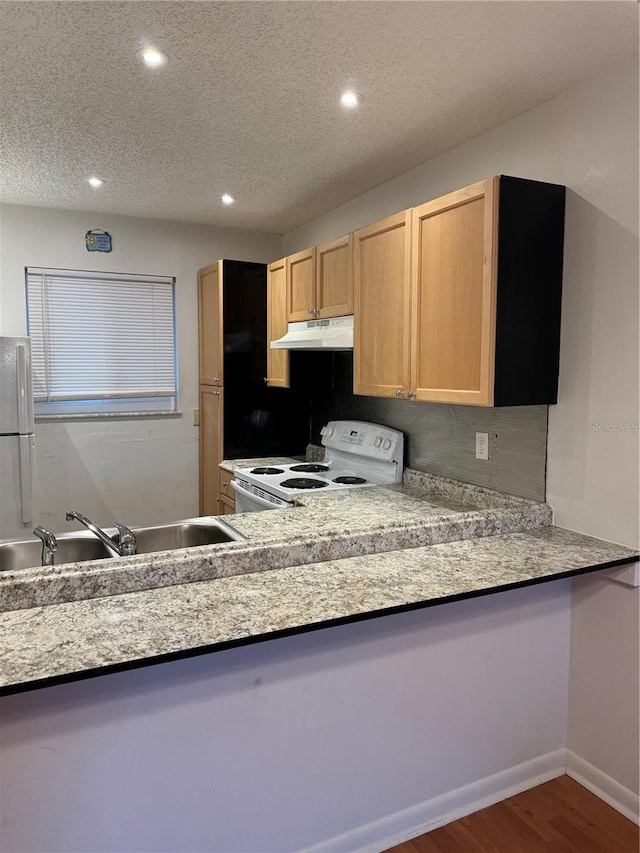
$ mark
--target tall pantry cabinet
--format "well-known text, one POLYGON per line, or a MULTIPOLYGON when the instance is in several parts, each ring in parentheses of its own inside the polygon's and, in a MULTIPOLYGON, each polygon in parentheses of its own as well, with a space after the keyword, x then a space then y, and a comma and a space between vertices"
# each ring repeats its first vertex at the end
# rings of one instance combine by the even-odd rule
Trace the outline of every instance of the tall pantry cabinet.
POLYGON ((219 333, 223 326, 223 262, 219 261, 200 270, 198 275, 199 329, 199 407, 200 447, 199 474, 200 492, 199 507, 200 515, 215 515, 225 513, 225 508, 221 504, 219 490, 218 465, 223 456, 223 390, 224 382, 223 359, 223 335, 219 333))
POLYGON ((200 515, 217 515, 234 511, 233 493, 228 486, 229 475, 218 468, 222 459, 241 459, 287 455, 303 452, 308 436, 305 407, 299 405, 296 396, 289 389, 267 388, 267 268, 265 264, 226 260, 220 260, 200 270, 198 274, 199 332, 200 468, 200 515))

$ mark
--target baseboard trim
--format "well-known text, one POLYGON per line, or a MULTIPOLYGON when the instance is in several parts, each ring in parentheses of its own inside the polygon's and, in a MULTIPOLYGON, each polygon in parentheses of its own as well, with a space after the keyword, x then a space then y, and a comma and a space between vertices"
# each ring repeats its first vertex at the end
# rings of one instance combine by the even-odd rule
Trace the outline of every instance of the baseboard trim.
POLYGON ((559 749, 533 759, 428 800, 307 848, 304 853, 377 853, 498 802, 565 773, 565 749, 559 749))
POLYGON ((566 773, 572 778, 623 815, 637 824, 640 824, 640 797, 632 791, 569 749, 566 749, 566 773))

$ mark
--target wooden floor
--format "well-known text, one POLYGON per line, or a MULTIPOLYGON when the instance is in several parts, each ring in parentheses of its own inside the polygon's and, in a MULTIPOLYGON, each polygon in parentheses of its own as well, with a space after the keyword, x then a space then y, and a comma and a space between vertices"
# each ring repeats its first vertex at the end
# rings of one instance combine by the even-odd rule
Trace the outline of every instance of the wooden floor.
POLYGON ((386 853, 638 853, 640 846, 639 828, 634 824, 569 777, 565 775, 392 848, 386 853))

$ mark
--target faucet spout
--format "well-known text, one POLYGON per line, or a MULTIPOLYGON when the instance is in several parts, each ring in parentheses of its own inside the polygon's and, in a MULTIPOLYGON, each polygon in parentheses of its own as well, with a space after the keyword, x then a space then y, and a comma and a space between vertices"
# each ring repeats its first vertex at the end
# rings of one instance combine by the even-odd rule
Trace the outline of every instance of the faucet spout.
POLYGON ((117 540, 111 537, 93 522, 83 514, 76 511, 66 511, 66 520, 77 520, 99 539, 103 544, 115 552, 120 556, 127 556, 135 554, 136 542, 134 534, 125 526, 119 523, 116 523, 119 535, 117 540))

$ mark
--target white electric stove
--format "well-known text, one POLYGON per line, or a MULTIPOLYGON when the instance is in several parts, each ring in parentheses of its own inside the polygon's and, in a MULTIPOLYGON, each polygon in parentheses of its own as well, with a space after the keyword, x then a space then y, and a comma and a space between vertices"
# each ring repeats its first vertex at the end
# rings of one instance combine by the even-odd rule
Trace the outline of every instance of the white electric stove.
POLYGON ((231 484, 236 494, 236 512, 243 512, 292 507, 297 497, 308 494, 322 494, 330 491, 360 488, 402 482, 404 437, 401 432, 379 425, 353 421, 332 421, 321 429, 322 443, 325 447, 325 459, 321 462, 249 467, 235 470, 231 484))

